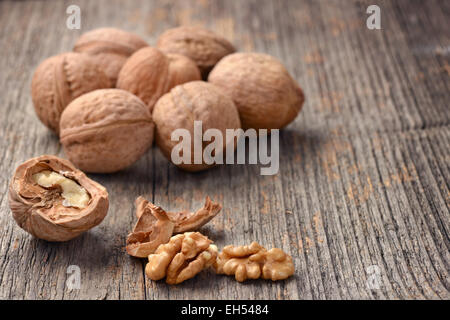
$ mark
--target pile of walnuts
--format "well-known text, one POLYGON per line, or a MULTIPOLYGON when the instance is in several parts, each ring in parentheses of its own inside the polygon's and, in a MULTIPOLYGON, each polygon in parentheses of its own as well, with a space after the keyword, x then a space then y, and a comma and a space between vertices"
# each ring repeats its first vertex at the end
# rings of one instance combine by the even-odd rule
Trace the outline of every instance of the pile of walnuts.
MULTIPOLYGON (((99 224, 107 214, 109 203, 107 190, 82 172, 111 173, 127 168, 139 159, 152 145, 154 140, 168 160, 176 143, 171 140, 172 131, 186 128, 192 135, 194 121, 202 121, 204 131, 210 128, 220 130, 225 137, 226 129, 280 129, 292 122, 302 108, 304 97, 302 90, 283 65, 276 58, 260 53, 238 53, 229 41, 209 30, 199 27, 179 27, 168 30, 159 37, 156 47, 151 47, 140 36, 113 28, 96 29, 83 34, 74 45, 73 52, 67 52, 48 58, 37 67, 31 85, 32 100, 38 119, 58 136, 69 161, 48 154, 27 160, 16 169, 9 187, 9 203, 14 218, 19 226, 34 236, 49 241, 66 241, 99 224)), ((168 284, 177 284, 191 278, 204 269, 212 266, 218 274, 232 275, 239 281, 261 278, 275 280, 286 279, 294 273, 293 258, 277 248, 269 250, 254 242, 248 246, 227 246, 219 253, 217 247, 205 236, 195 231, 216 216, 222 207, 207 197, 203 207, 196 211, 168 212, 140 197, 136 201, 136 214, 138 221, 127 238, 126 249, 131 256, 149 258, 145 271, 148 277, 154 280, 166 279, 168 284)), ((211 164, 176 164, 184 170, 195 171, 210 168, 211 164)))
MULTIPOLYGON (((260 53, 235 53, 236 49, 228 40, 205 28, 184 26, 167 30, 159 38, 155 47, 149 46, 144 39, 132 33, 113 28, 96 29, 85 33, 76 41, 72 52, 63 53, 47 59, 38 66, 32 80, 32 98, 36 113, 41 121, 58 135, 66 155, 76 167, 86 172, 99 173, 111 173, 127 168, 140 158, 152 145, 154 139, 164 155, 171 161, 171 152, 176 143, 171 140, 171 133, 176 129, 186 129, 193 134, 193 121, 202 121, 204 131, 210 128, 218 129, 225 135, 225 129, 280 129, 293 121, 301 109, 304 99, 302 90, 283 65, 276 58, 260 53)), ((180 168, 190 171, 200 171, 212 166, 204 163, 196 164, 177 164, 180 168)))

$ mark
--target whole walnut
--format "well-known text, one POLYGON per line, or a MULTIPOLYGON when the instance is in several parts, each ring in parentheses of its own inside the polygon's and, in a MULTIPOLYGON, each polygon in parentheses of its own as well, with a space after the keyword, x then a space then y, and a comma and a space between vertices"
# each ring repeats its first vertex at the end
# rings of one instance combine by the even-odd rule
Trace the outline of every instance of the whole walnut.
MULTIPOLYGON (((172 161, 172 149, 182 142, 176 141, 172 141, 171 137, 173 132, 178 129, 185 129, 190 134, 191 140, 190 145, 193 149, 194 140, 203 137, 197 137, 194 131, 194 122, 197 121, 201 122, 202 135, 208 129, 218 129, 223 136, 221 153, 226 150, 226 146, 235 143, 235 139, 226 136, 226 129, 240 129, 240 122, 238 112, 232 100, 213 85, 209 83, 201 81, 193 81, 174 87, 171 91, 160 98, 155 106, 153 113, 153 117, 156 127, 156 142, 162 152, 168 159, 172 161)), ((193 150, 190 157, 177 151, 177 155, 183 156, 188 159, 182 163, 174 163, 179 167, 188 171, 197 171, 206 169, 214 164, 208 164, 202 156, 206 146, 212 142, 201 142, 200 151, 200 159, 199 163, 195 163, 195 158, 196 152, 193 150)))
POLYGON ((151 115, 146 106, 139 98, 126 91, 118 89, 103 89, 91 92, 76 99, 65 109, 61 117, 60 128, 60 139, 67 157, 80 169, 88 172, 101 173, 107 173, 119 171, 129 166, 139 159, 153 143, 154 125, 151 115))
POLYGON ((108 208, 108 194, 105 188, 89 178, 68 161, 51 155, 45 155, 30 159, 20 165, 16 170, 10 184, 9 191, 9 204, 15 220, 20 227, 34 236, 49 241, 67 241, 79 235, 83 232, 99 224, 107 214, 108 208))
POLYGON ((283 65, 275 58, 265 54, 257 53, 234 53, 221 60, 210 73, 208 81, 224 90, 233 100, 238 108, 243 128, 266 129, 279 129, 284 127, 294 120, 301 109, 304 101, 304 96, 302 90, 283 65))
POLYGON ((187 57, 179 54, 174 54, 170 53, 165 55, 169 60, 169 80, 168 91, 177 85, 192 81, 201 80, 201 76, 200 71, 194 61, 187 57))
POLYGON ((225 56, 236 51, 233 45, 228 40, 205 28, 194 26, 183 26, 171 29, 170 29, 163 33, 159 38, 156 46, 165 53, 176 53, 184 55, 190 58, 196 63, 205 79, 206 79, 207 75, 217 62, 225 56))
POLYGON ((119 72, 128 57, 140 48, 148 46, 145 40, 135 34, 115 28, 98 28, 82 34, 75 44, 73 50, 76 52, 80 52, 87 53, 94 58, 111 81, 112 86, 115 86, 119 72))
POLYGON ((33 74, 31 89, 32 99, 36 113, 41 121, 49 128, 57 133, 59 130, 59 122, 61 114, 67 105, 74 99, 83 94, 98 89, 111 87, 110 82, 99 66, 90 56, 78 53, 68 52, 48 58, 41 63, 33 74))
POLYGON ((155 103, 163 94, 167 92, 174 86, 186 82, 200 79, 199 71, 193 63, 189 59, 173 55, 167 56, 159 50, 152 47, 147 47, 136 51, 126 62, 120 72, 117 83, 118 88, 129 91, 137 96, 148 105, 150 112, 151 112, 155 103))
POLYGON ((169 66, 169 59, 160 51, 152 47, 145 47, 136 52, 126 61, 119 74, 117 84, 117 88, 128 91, 139 97, 142 101, 148 105, 150 112, 158 99, 168 90, 169 80, 169 76, 168 72, 169 66))

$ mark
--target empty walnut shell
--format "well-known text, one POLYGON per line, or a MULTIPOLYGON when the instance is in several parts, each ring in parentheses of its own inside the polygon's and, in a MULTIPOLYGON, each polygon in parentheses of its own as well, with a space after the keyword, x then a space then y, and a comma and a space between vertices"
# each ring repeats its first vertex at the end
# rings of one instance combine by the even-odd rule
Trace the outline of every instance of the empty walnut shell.
POLYGON ((115 28, 98 28, 82 34, 75 44, 73 50, 76 52, 81 52, 89 54, 94 58, 111 81, 112 86, 115 86, 119 72, 126 60, 130 56, 136 51, 141 48, 148 46, 145 40, 135 34, 115 28))
POLYGON ((138 197, 135 202, 136 206, 136 215, 138 216, 138 220, 132 232, 128 235, 126 243, 126 250, 131 256, 138 257, 146 257, 150 254, 154 253, 158 247, 160 245, 168 242, 172 235, 175 223, 170 220, 165 211, 149 202, 142 197, 138 197))
POLYGON ((193 26, 183 26, 171 29, 170 29, 163 33, 159 38, 156 46, 165 53, 176 53, 184 55, 190 58, 196 63, 205 79, 209 72, 220 59, 229 54, 235 52, 235 49, 229 41, 213 32, 205 28, 193 26))
POLYGON ((167 91, 180 84, 192 81, 201 80, 201 75, 199 70, 197 66, 194 61, 185 56, 178 54, 172 54, 170 53, 165 55, 169 60, 169 83, 167 91))
POLYGON ((35 110, 39 118, 47 127, 56 132, 59 132, 59 122, 61 114, 65 108, 72 100, 85 93, 98 89, 111 87, 111 84, 107 77, 93 59, 87 55, 78 53, 68 52, 44 60, 38 67, 33 75, 31 89, 32 99, 35 110))
POLYGON ((129 166, 139 159, 152 144, 154 127, 151 115, 146 106, 139 98, 126 91, 118 89, 104 89, 88 93, 74 100, 64 111, 61 117, 60 128, 60 139, 67 157, 80 169, 87 172, 106 173, 119 171, 129 166))
POLYGON ((279 129, 284 127, 294 120, 301 109, 304 101, 303 92, 296 82, 289 74, 284 66, 275 58, 265 54, 257 53, 234 53, 222 59, 210 73, 208 81, 224 90, 233 100, 238 108, 243 128, 266 129, 279 129))
MULTIPOLYGON (((235 143, 235 138, 227 140, 226 129, 240 129, 240 122, 238 112, 232 100, 213 85, 202 81, 193 81, 174 87, 171 91, 160 98, 155 106, 153 113, 153 118, 156 125, 156 142, 164 155, 171 161, 172 149, 181 142, 171 140, 172 132, 177 129, 185 129, 190 133, 191 141, 191 146, 193 146, 193 141, 197 138, 194 134, 194 121, 201 121, 203 133, 209 129, 216 129, 220 131, 223 137, 222 146, 224 151, 227 145, 235 143)), ((203 161, 196 163, 194 150, 191 154, 191 159, 182 163, 175 164, 181 168, 188 171, 196 171, 203 170, 212 166, 212 164, 208 164, 203 161)), ((203 142, 202 155, 204 148, 211 142, 203 142)))
POLYGON ((215 203, 207 196, 205 202, 204 206, 200 209, 196 211, 189 211, 167 212, 168 217, 175 223, 174 229, 174 233, 182 233, 191 231, 195 231, 207 223, 219 213, 222 208, 221 204, 215 203))
POLYGON ((26 161, 17 168, 9 186, 9 204, 15 220, 20 227, 34 236, 49 241, 67 241, 96 226, 104 219, 108 210, 108 194, 105 188, 96 182, 88 178, 84 173, 77 169, 68 161, 55 156, 43 155, 26 161), (42 187, 33 180, 33 175, 46 170, 54 172, 74 182, 83 188, 89 196, 89 200, 84 208, 75 207, 67 204, 61 194, 61 187, 57 185, 42 187))
POLYGON ((139 97, 142 101, 148 105, 150 112, 158 99, 168 90, 169 82, 169 60, 160 50, 150 47, 140 49, 136 52, 126 61, 119 74, 117 84, 117 88, 129 91, 139 97))
POLYGON ((196 230, 208 222, 218 214, 222 207, 219 203, 215 203, 207 196, 204 207, 194 212, 189 211, 171 212, 167 212, 151 203, 141 196, 135 200, 136 210, 136 214, 138 221, 132 231, 127 238, 127 252, 131 255, 137 257, 146 257, 150 254, 154 253, 157 248, 160 244, 164 244, 168 242, 173 233, 182 233, 196 230))

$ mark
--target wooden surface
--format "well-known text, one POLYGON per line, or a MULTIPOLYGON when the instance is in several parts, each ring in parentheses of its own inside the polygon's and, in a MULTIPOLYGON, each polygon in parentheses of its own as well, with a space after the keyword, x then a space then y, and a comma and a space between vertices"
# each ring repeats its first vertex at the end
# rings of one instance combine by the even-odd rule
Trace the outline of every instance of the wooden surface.
POLYGON ((0 299, 200 299, 449 299, 450 112, 450 59, 450 1, 260 1, 114 1, 0 1, 0 88, 1 106, 0 129, 0 299), (130 169, 113 175, 90 175, 109 189, 111 208, 103 224, 67 243, 48 243, 31 237, 16 225, 9 210, 7 196, 8 183, 15 167, 28 158, 44 154, 64 155, 57 139, 36 119, 30 97, 30 81, 34 69, 46 57, 69 50, 81 32, 100 26, 114 26, 138 33, 153 45, 161 31, 180 24, 204 25, 226 36, 242 51, 261 51, 279 57, 303 87, 307 100, 299 117, 281 135, 280 173, 274 176, 261 176, 257 165, 224 166, 196 174, 183 172, 170 165, 155 147, 130 169), (194 209, 202 205, 206 194, 223 203, 223 212, 202 230, 221 247, 227 244, 247 244, 255 240, 268 247, 281 247, 293 256, 296 269, 295 276, 284 282, 256 281, 240 284, 228 277, 205 272, 176 287, 145 279, 144 272, 145 260, 131 258, 124 250, 125 238, 135 222, 133 201, 140 194, 167 209, 194 209), (68 30, 65 25, 67 5, 74 3, 82 8, 82 30, 68 30), (381 7, 382 30, 367 30, 365 9, 374 2, 381 7), (68 265, 78 265, 81 271, 81 289, 69 290, 65 285, 68 265), (380 289, 369 289, 367 283, 374 270, 380 270, 380 289))

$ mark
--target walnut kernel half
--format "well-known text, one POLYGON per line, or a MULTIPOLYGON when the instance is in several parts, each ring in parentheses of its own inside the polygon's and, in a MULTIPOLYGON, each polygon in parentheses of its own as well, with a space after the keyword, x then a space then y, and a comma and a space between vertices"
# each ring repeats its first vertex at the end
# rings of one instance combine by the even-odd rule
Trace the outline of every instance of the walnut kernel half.
POLYGON ((217 256, 217 247, 205 236, 197 232, 187 232, 189 233, 180 234, 172 237, 168 243, 160 245, 154 254, 149 255, 147 264, 145 270, 146 275, 151 279, 156 281, 166 277, 167 284, 178 284, 193 277, 201 271, 206 268, 213 265, 217 256))
POLYGON ((284 252, 280 249, 274 248, 268 251, 256 242, 252 242, 249 246, 234 246, 230 245, 225 247, 219 255, 214 266, 218 274, 234 275, 237 281, 242 282, 248 279, 257 279, 261 277, 264 279, 270 279, 273 281, 285 279, 294 274, 294 266, 292 257, 284 252))

